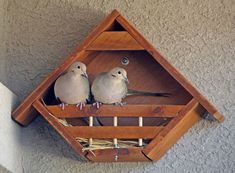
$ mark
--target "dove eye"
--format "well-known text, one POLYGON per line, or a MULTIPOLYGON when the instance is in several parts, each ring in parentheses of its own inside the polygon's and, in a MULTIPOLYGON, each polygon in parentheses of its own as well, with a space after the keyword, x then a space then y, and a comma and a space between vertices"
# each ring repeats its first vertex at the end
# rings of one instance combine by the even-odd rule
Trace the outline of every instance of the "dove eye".
POLYGON ((78 69, 80 69, 80 66, 77 66, 78 69))
POLYGON ((121 74, 121 71, 118 71, 118 74, 121 74))

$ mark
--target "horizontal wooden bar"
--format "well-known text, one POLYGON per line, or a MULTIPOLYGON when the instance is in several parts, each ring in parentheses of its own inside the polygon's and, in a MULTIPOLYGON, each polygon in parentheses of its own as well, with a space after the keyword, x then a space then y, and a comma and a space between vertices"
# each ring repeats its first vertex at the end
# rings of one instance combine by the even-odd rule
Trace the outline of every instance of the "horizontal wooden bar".
POLYGON ((87 158, 92 161, 97 162, 141 162, 139 161, 143 162, 152 161, 146 157, 142 152, 142 148, 118 148, 116 149, 110 149, 94 150, 93 153, 95 154, 90 153, 86 155, 87 158))
POLYGON ((84 126, 75 126, 73 127, 66 127, 66 130, 70 132, 74 137, 88 138, 105 139, 111 139, 115 138, 122 139, 135 139, 142 138, 151 139, 155 137, 162 129, 164 127, 160 126, 156 126, 158 127, 152 126, 146 126, 142 127, 134 126, 116 126, 118 127, 110 126, 98 126, 94 127, 84 126))
POLYGON ((96 40, 91 43, 86 49, 87 50, 144 50, 144 49, 129 33, 125 31, 107 31, 105 32, 104 32, 97 37, 96 40))
POLYGON ((115 116, 120 117, 140 117, 138 116, 147 117, 175 117, 178 112, 185 106, 183 105, 127 105, 123 106, 107 105, 103 105, 98 109, 95 107, 91 105, 87 105, 82 109, 84 110, 78 110, 80 109, 75 106, 71 105, 70 106, 66 106, 64 110, 63 110, 58 106, 46 106, 46 107, 52 114, 58 118, 70 118, 87 117, 91 116, 102 117, 111 117, 115 116))

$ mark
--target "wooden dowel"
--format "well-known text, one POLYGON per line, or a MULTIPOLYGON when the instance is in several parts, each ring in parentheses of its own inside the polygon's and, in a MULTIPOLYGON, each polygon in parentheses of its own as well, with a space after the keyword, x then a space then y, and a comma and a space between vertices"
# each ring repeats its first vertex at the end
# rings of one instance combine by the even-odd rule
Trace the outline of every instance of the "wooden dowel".
MULTIPOLYGON (((118 123, 118 119, 116 115, 113 119, 113 125, 116 127, 118 123)), ((115 138, 113 139, 114 145, 116 148, 118 145, 117 138, 115 138)))
MULTIPOLYGON (((93 125, 93 117, 91 115, 89 118, 89 126, 92 127, 93 125)), ((91 147, 93 140, 92 142, 92 138, 89 138, 89 144, 91 147)))
MULTIPOLYGON (((142 127, 143 125, 143 117, 139 117, 139 126, 142 127)), ((142 146, 143 144, 143 139, 141 138, 139 138, 139 146, 142 146)))

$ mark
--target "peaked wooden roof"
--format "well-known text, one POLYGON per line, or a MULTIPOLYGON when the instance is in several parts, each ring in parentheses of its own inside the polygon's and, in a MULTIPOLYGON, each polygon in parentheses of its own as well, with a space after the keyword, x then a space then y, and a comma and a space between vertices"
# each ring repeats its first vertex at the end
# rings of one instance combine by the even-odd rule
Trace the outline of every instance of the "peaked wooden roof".
POLYGON ((12 114, 12 118, 16 121, 22 125, 28 125, 37 115, 33 113, 34 109, 32 104, 45 94, 47 90, 60 75, 79 57, 83 56, 86 50, 92 50, 92 46, 94 45, 94 41, 105 31, 109 30, 114 22, 116 22, 123 28, 133 37, 135 41, 132 40, 132 37, 130 40, 138 47, 147 51, 167 72, 187 90, 207 111, 216 119, 221 122, 224 120, 223 115, 216 109, 214 105, 209 102, 191 83, 165 59, 154 47, 116 10, 113 10, 112 13, 107 16, 87 37, 79 46, 75 53, 66 58, 64 62, 48 75, 38 86, 20 105, 12 114))

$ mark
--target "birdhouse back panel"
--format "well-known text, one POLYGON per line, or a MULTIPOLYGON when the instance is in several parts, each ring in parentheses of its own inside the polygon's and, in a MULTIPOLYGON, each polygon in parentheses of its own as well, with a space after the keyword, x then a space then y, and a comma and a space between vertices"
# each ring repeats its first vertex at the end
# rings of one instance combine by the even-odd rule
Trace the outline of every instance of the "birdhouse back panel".
POLYGON ((96 75, 102 72, 107 71, 115 67, 120 67, 124 68, 127 72, 130 83, 129 84, 129 88, 132 89, 147 91, 152 92, 167 92, 171 93, 172 97, 156 97, 134 96, 126 97, 125 101, 130 104, 175 104, 184 105, 190 101, 192 97, 171 75, 154 60, 150 54, 145 51, 139 50, 141 51, 97 51, 96 56, 92 55, 93 57, 92 61, 88 64, 87 64, 90 82, 92 82, 96 75), (124 66, 122 63, 123 58, 128 58, 129 64, 124 66))

